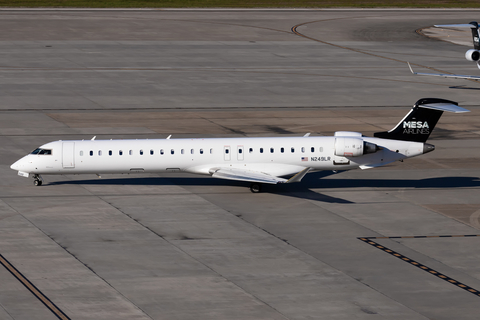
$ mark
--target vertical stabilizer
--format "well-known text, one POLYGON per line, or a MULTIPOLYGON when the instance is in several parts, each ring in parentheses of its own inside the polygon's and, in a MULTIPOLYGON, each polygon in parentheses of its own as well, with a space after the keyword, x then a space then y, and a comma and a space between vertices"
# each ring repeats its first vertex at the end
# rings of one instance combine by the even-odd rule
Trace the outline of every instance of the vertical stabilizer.
POLYGON ((474 49, 479 50, 480 50, 480 39, 479 35, 478 24, 476 21, 473 21, 468 24, 471 24, 472 26, 471 30, 472 34, 474 49))
POLYGON ((433 98, 424 98, 419 100, 418 100, 410 111, 394 128, 389 131, 375 133, 374 136, 379 138, 396 140, 420 142, 426 142, 437 123, 444 111, 459 113, 460 112, 468 112, 468 110, 458 106, 458 103, 448 100, 433 98))

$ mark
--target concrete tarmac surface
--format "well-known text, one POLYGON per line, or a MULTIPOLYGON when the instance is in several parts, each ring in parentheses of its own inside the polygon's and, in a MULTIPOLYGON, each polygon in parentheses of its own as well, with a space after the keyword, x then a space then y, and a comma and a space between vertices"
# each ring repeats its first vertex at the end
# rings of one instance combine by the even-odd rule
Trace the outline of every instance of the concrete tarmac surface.
POLYGON ((471 10, 98 10, 0 10, 0 205, 0 319, 9 319, 330 319, 477 319, 480 312, 480 84, 474 81, 412 76, 407 61, 418 71, 479 75, 479 69, 464 56, 470 35, 453 43, 417 32, 436 24, 469 23, 480 11, 471 10), (44 176, 44 186, 38 187, 9 168, 12 163, 38 146, 54 140, 83 139, 153 138, 210 137, 330 135, 337 131, 357 131, 367 135, 393 128, 419 99, 428 97, 449 99, 472 111, 466 114, 444 114, 429 140, 437 149, 426 155, 371 170, 309 173, 299 184, 265 186, 262 193, 252 195, 246 183, 182 174, 85 175, 44 176))

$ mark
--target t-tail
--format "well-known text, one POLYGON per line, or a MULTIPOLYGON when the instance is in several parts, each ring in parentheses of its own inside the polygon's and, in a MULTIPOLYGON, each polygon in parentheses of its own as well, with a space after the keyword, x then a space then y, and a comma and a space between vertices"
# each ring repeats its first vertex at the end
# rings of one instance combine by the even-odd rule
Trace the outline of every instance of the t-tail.
MULTIPOLYGON (((469 61, 477 62, 477 66, 480 70, 480 44, 479 25, 475 20, 467 24, 461 24, 439 25, 435 25, 435 27, 448 28, 470 28, 471 30, 472 37, 474 49, 469 49, 465 54, 465 58, 469 61)), ((458 77, 459 78, 463 78, 466 76, 458 77)))
MULTIPOLYGON (((474 21, 466 24, 437 25, 434 27, 447 28, 470 28, 473 40, 473 44, 474 48, 467 50, 465 54, 465 58, 469 61, 475 62, 478 68, 480 69, 480 43, 479 24, 474 21)), ((432 73, 426 73, 414 72, 412 68, 408 62, 408 64, 411 72, 416 75, 429 76, 435 76, 448 78, 467 79, 471 80, 480 81, 480 76, 470 75, 464 75, 445 73, 438 74, 432 73)))
POLYGON ((469 23, 472 27, 471 28, 472 37, 474 49, 472 49, 468 50, 465 54, 466 59, 470 61, 473 61, 477 63, 477 66, 480 70, 480 43, 479 26, 477 22, 473 21, 469 23))
POLYGON ((426 142, 434 128, 444 111, 456 113, 469 112, 469 110, 459 107, 458 103, 444 99, 432 98, 425 98, 418 100, 410 111, 394 128, 389 131, 375 133, 374 136, 379 138, 397 140, 419 142, 426 142))

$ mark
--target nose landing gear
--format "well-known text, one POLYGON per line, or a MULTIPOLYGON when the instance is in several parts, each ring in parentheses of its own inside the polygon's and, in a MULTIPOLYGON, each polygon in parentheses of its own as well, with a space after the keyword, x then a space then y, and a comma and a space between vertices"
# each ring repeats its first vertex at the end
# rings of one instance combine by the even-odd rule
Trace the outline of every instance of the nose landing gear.
POLYGON ((33 177, 34 181, 34 185, 37 186, 41 186, 43 182, 43 180, 41 176, 37 174, 34 174, 33 177))

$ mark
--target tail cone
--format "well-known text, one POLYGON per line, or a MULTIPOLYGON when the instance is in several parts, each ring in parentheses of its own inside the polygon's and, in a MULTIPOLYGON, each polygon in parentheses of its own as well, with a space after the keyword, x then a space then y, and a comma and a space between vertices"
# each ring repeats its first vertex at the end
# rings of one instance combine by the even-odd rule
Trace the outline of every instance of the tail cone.
POLYGON ((435 150, 435 146, 431 144, 425 143, 424 142, 423 153, 424 154, 435 150))

